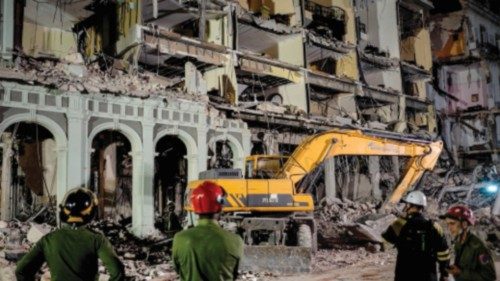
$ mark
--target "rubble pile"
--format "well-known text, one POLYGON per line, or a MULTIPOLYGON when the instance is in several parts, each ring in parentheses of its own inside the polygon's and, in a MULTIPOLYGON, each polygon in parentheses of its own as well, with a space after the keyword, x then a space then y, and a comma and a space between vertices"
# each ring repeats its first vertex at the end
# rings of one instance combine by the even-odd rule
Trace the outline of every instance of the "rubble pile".
POLYGON ((313 258, 312 267, 312 272, 322 272, 355 264, 361 261, 369 261, 375 265, 383 265, 395 261, 396 254, 394 249, 384 252, 372 253, 368 252, 365 248, 361 247, 361 248, 346 250, 319 250, 313 258), (371 255, 369 259, 367 259, 367 255, 371 255))
POLYGON ((175 96, 186 99, 191 99, 189 95, 179 89, 173 87, 183 80, 181 77, 174 79, 168 79, 149 72, 139 73, 129 73, 126 65, 122 65, 119 60, 104 62, 104 67, 97 62, 92 63, 85 65, 83 60, 80 54, 75 54, 74 56, 63 61, 53 60, 43 60, 39 59, 18 57, 15 63, 15 67, 7 71, 3 71, 0 74, 3 78, 17 79, 22 78, 23 80, 57 89, 63 91, 69 91, 85 93, 110 93, 144 98, 161 94, 168 91, 169 96, 175 96))
MULTIPOLYGON (((92 223, 89 227, 93 230, 104 233, 125 265, 125 271, 128 277, 134 280, 153 280, 157 279, 163 281, 176 280, 177 276, 170 260, 171 253, 170 252, 172 237, 168 237, 164 235, 159 234, 143 239, 139 239, 129 232, 126 227, 110 220, 101 220, 92 223)), ((100 270, 102 275, 105 271, 101 265, 100 270)))
POLYGON ((376 214, 376 204, 368 202, 363 203, 359 202, 354 202, 347 199, 342 200, 335 198, 325 198, 320 204, 315 213, 318 229, 318 244, 319 248, 338 248, 341 246, 356 244, 363 244, 373 251, 378 251, 379 247, 374 247, 373 243, 377 244, 382 242, 380 234, 396 217, 392 215, 382 215, 376 214))
MULTIPOLYGON (((95 231, 104 233, 125 265, 125 269, 128 280, 155 280, 162 281, 177 280, 177 275, 170 261, 170 256, 171 238, 161 235, 157 235, 144 239, 140 239, 132 235, 124 226, 108 220, 102 220, 91 224, 89 228, 95 231)), ((40 238, 54 229, 54 227, 44 224, 40 224, 12 221, 8 222, 0 221, 0 269, 0 281, 9 280, 15 280, 14 274, 15 264, 40 238)), ((42 280, 50 280, 50 275, 46 266, 42 270, 42 280)), ((105 268, 101 264, 99 271, 106 281, 105 268)))
POLYGON ((500 217, 492 215, 490 206, 485 208, 474 210, 474 212, 476 219, 476 223, 474 227, 474 231, 482 240, 486 242, 488 248, 498 256, 500 256, 500 217))
MULTIPOLYGON (((11 221, 8 222, 0 221, 0 281, 10 281, 16 279, 14 274, 16 263, 22 256, 28 252, 32 245, 38 241, 41 237, 52 230, 52 226, 45 224, 32 224, 27 222, 11 221)), ((46 265, 41 271, 47 271, 46 265)))

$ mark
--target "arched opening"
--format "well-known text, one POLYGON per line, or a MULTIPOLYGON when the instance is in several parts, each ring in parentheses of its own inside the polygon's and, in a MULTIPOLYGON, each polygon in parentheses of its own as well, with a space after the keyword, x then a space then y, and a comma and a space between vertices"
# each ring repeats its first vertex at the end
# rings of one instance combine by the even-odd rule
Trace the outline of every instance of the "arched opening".
POLYGON ((234 164, 233 157, 234 153, 228 140, 220 140, 213 142, 209 145, 208 152, 208 160, 207 167, 208 169, 233 168, 234 164))
POLYGON ((1 180, 2 184, 2 202, 7 203, 2 205, 1 210, 3 219, 33 220, 37 222, 55 223, 55 211, 57 188, 56 180, 57 156, 54 152, 56 148, 55 136, 46 128, 35 123, 18 122, 9 126, 2 134, 1 180))
POLYGON ((155 150, 157 154, 155 161, 155 174, 154 195, 155 213, 160 215, 162 228, 166 228, 166 230, 180 230, 180 225, 176 218, 181 215, 183 208, 184 193, 187 181, 187 149, 184 143, 176 136, 164 136, 157 142, 155 150))
POLYGON ((129 153, 131 152, 131 146, 130 142, 121 132, 113 130, 106 130, 97 134, 92 141, 90 187, 97 195, 99 199, 99 217, 109 219, 123 223, 127 223, 131 220, 132 214, 132 158, 129 153))

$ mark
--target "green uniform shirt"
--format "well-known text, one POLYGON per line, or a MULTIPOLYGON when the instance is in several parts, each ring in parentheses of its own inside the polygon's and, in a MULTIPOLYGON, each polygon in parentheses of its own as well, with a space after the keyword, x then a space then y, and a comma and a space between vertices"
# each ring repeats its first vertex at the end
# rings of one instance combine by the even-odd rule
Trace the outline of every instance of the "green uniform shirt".
POLYGON ((34 280, 34 276, 44 262, 47 262, 51 275, 51 281, 93 281, 98 279, 98 258, 102 260, 107 269, 110 276, 109 281, 124 280, 124 269, 123 265, 118 258, 108 240, 101 234, 93 232, 84 227, 76 228, 64 227, 48 234, 41 238, 30 251, 17 263, 16 274, 18 281, 27 280, 34 280))
POLYGON ((215 221, 208 219, 200 219, 197 226, 177 233, 174 238, 172 253, 175 267, 182 280, 187 281, 202 281, 235 280, 237 276, 237 272, 240 260, 243 255, 243 240, 237 235, 229 232, 221 228, 215 221))
POLYGON ((481 240, 475 235, 469 232, 466 239, 463 244, 459 242, 456 242, 454 247, 455 253, 455 265, 459 267, 461 271, 460 275, 455 277, 455 281, 491 281, 496 280, 496 274, 494 266, 494 262, 491 253, 481 240))

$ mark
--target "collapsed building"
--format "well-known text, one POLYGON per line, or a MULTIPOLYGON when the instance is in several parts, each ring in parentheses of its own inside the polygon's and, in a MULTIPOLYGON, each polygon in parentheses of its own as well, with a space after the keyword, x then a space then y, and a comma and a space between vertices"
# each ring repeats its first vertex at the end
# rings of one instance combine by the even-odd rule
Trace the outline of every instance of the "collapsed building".
POLYGON ((434 62, 435 83, 429 90, 429 94, 434 97, 435 103, 442 129, 442 136, 445 141, 454 161, 459 167, 471 169, 481 163, 498 164, 498 145, 500 122, 498 111, 500 87, 500 58, 499 54, 500 46, 500 4, 496 1, 463 1, 457 0, 444 4, 439 1, 434 1, 434 7, 430 20, 430 29, 434 62))
MULTIPOLYGON (((117 221, 131 219, 133 232, 141 237, 154 231, 155 219, 172 206, 177 214, 182 211, 183 193, 187 182, 198 178, 199 172, 215 168, 244 168, 244 157, 253 154, 290 154, 307 135, 337 127, 360 128, 416 135, 425 138, 435 137, 439 132, 434 106, 444 95, 432 80, 433 36, 429 19, 437 16, 433 3, 426 0, 383 1, 315 0, 285 1, 269 0, 208 1, 148 0, 104 1, 2 1, 0 91, 2 150, 2 182, 1 219, 32 218, 60 201, 68 189, 84 185, 97 192, 101 203, 99 216, 117 221)), ((355 200, 368 197, 383 200, 397 181, 406 161, 397 157, 364 156, 353 159, 341 157, 328 161, 306 179, 310 183, 321 179, 315 197, 336 196, 355 200)))

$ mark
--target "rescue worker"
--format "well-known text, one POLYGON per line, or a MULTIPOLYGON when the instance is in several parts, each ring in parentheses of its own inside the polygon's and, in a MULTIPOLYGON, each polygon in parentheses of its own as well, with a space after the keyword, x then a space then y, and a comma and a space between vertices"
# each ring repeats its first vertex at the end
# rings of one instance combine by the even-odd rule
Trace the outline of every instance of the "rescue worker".
POLYGON ((424 209, 427 205, 427 201, 425 195, 419 191, 411 191, 403 201, 405 204, 405 217, 398 218, 393 224, 389 226, 382 236, 386 241, 394 245, 398 250, 395 273, 395 281, 438 281, 438 276, 436 270, 436 263, 439 263, 440 276, 439 281, 448 280, 449 273, 445 270, 449 265, 450 253, 442 227, 435 222, 426 218, 423 214, 424 209))
POLYGON ((42 237, 26 255, 17 263, 16 276, 18 281, 29 280, 34 280, 36 273, 46 261, 51 275, 51 281, 93 281, 98 279, 98 258, 103 262, 110 276, 109 281, 125 280, 124 267, 118 258, 109 242, 102 234, 93 232, 85 226, 92 221, 97 211, 97 198, 90 190, 83 188, 69 190, 60 206, 59 218, 64 225, 60 228, 42 237))
POLYGON ((222 187, 213 182, 205 181, 192 191, 190 198, 194 212, 199 215, 199 220, 195 227, 177 233, 174 237, 172 253, 175 269, 183 281, 192 281, 235 280, 237 276, 239 264, 243 254, 243 240, 237 235, 229 232, 221 228, 217 223, 216 218, 219 212, 221 212, 225 193, 222 187))
POLYGON ((470 231, 471 226, 476 222, 472 211, 467 206, 453 206, 441 218, 446 219, 446 223, 454 241, 455 258, 454 263, 449 269, 449 273, 453 275, 456 281, 489 281, 496 280, 496 275, 494 261, 490 252, 482 240, 470 231))

